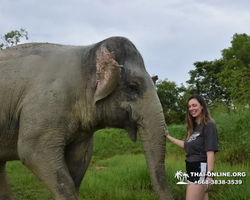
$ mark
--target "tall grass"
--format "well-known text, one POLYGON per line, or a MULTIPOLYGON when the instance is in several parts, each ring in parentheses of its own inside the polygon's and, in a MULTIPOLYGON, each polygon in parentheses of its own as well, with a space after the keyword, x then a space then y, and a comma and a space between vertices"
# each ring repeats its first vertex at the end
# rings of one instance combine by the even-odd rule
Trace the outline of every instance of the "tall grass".
POLYGON ((243 106, 239 106, 239 107, 233 110, 229 111, 225 111, 226 108, 220 107, 212 111, 217 126, 219 137, 219 145, 220 151, 218 155, 219 160, 223 162, 230 163, 231 165, 235 164, 248 162, 250 159, 250 109, 243 106))

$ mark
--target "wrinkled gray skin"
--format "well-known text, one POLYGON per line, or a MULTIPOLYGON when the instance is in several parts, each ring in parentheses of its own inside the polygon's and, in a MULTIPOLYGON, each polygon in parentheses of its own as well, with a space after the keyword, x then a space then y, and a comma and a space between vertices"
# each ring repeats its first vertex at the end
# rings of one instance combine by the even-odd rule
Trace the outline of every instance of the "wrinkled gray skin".
POLYGON ((143 59, 133 44, 125 38, 119 37, 112 37, 93 45, 87 46, 71 46, 52 44, 25 44, 0 51, 0 200, 12 199, 11 191, 5 173, 5 165, 7 161, 19 160, 28 168, 35 173, 53 194, 56 200, 76 200, 79 188, 88 166, 92 155, 93 145, 93 133, 99 129, 107 127, 112 127, 125 129, 132 140, 136 141, 137 130, 140 134, 147 164, 153 186, 159 199, 172 199, 166 180, 164 164, 166 141, 164 132, 167 128, 165 122, 161 105, 159 101, 154 83, 144 67, 143 59))

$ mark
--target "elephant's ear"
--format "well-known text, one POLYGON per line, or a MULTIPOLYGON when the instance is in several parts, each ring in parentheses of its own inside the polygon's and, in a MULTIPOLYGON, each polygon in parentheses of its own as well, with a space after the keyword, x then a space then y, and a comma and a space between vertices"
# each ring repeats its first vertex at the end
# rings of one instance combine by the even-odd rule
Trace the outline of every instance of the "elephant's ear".
POLYGON ((115 53, 113 52, 109 52, 107 48, 105 47, 100 47, 96 54, 96 66, 97 70, 96 71, 96 83, 97 85, 95 94, 94 99, 95 103, 109 95, 115 88, 120 80, 120 69, 122 66, 118 64, 115 60, 115 53))

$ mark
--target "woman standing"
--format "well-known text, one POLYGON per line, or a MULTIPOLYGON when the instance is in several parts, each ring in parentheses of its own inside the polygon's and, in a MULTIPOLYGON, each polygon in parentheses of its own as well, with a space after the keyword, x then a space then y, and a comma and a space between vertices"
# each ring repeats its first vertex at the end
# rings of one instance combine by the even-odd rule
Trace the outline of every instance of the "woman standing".
POLYGON ((193 95, 188 99, 186 115, 186 122, 187 130, 185 140, 183 141, 177 139, 172 137, 168 133, 167 137, 170 141, 183 148, 184 148, 187 154, 186 157, 186 168, 188 176, 187 182, 188 182, 186 194, 186 200, 209 200, 207 191, 212 187, 211 182, 214 179, 211 175, 214 169, 215 154, 218 150, 218 136, 216 126, 210 114, 204 99, 198 95, 193 95), (197 172, 203 176, 194 176, 194 174, 189 172, 197 172), (209 184, 199 184, 204 182, 209 184))

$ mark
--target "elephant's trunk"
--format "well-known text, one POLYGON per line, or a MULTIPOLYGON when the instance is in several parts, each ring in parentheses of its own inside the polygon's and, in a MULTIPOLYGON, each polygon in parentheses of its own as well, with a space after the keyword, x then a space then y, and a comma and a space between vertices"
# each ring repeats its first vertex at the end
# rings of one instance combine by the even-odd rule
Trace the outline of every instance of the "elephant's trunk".
POLYGON ((159 200, 172 200, 173 198, 169 189, 166 178, 165 169, 165 157, 166 143, 166 139, 164 131, 167 129, 161 105, 157 95, 155 93, 148 96, 146 105, 152 105, 152 107, 150 108, 143 109, 144 117, 141 124, 138 127, 145 155, 150 177, 152 182, 153 187, 157 195, 159 200))

